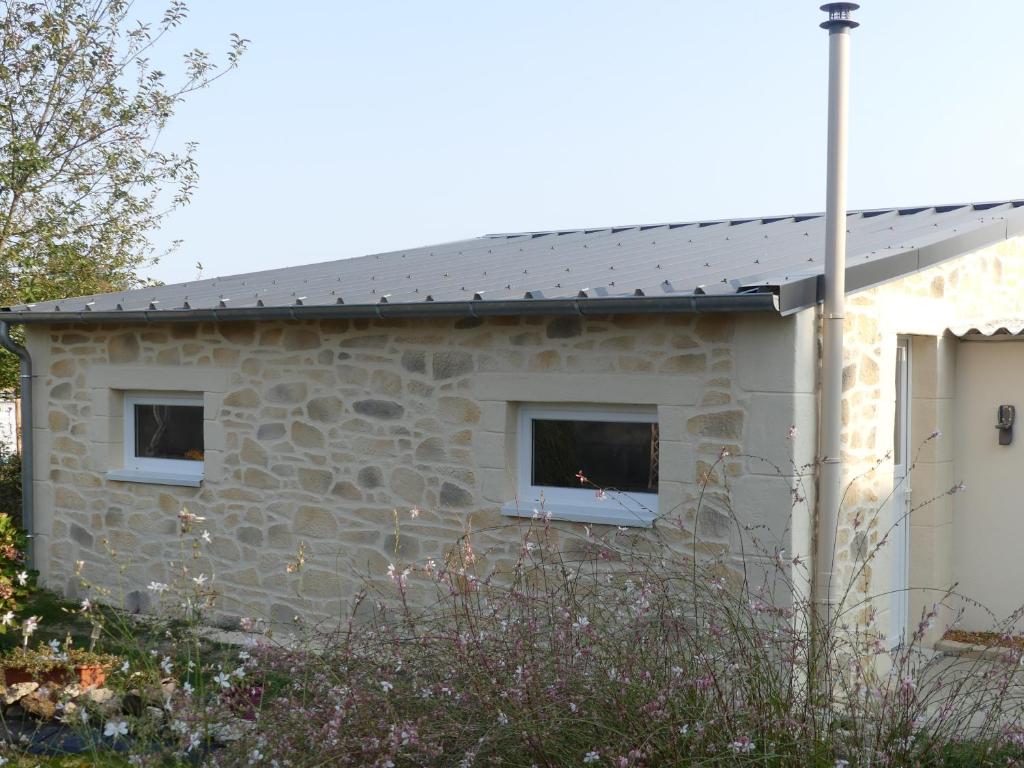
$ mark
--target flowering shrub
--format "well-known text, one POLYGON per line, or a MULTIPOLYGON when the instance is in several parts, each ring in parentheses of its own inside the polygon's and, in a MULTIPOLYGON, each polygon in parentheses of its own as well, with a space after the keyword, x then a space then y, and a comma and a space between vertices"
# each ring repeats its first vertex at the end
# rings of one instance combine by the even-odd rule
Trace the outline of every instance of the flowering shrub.
POLYGON ((0 633, 5 633, 15 626, 15 617, 34 586, 35 580, 35 573, 27 569, 25 562, 25 555, 27 540, 24 533, 17 528, 12 518, 6 514, 0 514, 0 633))
MULTIPOLYGON (((127 617, 85 598, 80 613, 97 627, 96 637, 128 656, 112 677, 125 706, 103 711, 81 709, 65 723, 98 732, 108 745, 130 744, 134 765, 160 765, 179 760, 223 768, 247 766, 546 766, 602 766, 646 768, 681 765, 850 766, 1006 765, 1024 761, 1024 711, 1018 699, 1022 653, 1021 645, 1007 644, 995 658, 949 660, 922 647, 946 593, 923 612, 910 637, 894 646, 881 635, 873 608, 857 599, 851 584, 839 609, 823 619, 804 594, 807 566, 736 522, 748 556, 733 562, 725 551, 708 553, 681 520, 662 519, 653 531, 607 527, 602 534, 555 524, 541 508, 533 520, 507 524, 521 539, 513 561, 490 565, 479 553, 480 541, 502 538, 492 529, 462 536, 443 557, 387 567, 384 588, 367 585, 345 619, 331 629, 306 627, 299 620, 286 637, 250 617, 240 622, 248 642, 242 647, 214 646, 204 639, 203 620, 217 598, 203 556, 210 539, 201 517, 185 510, 179 515, 182 546, 169 583, 153 581, 148 589, 161 610, 150 620, 127 617)), ((281 571, 298 579, 312 553, 303 545, 281 571)), ((83 579, 83 587, 98 599, 109 596, 83 579)), ((859 565, 866 568, 886 540, 879 544, 859 565)), ((616 492, 596 488, 613 503, 616 492)))
POLYGON ((926 609, 911 637, 894 648, 880 637, 873 614, 857 603, 827 620, 818 619, 798 586, 807 579, 806 565, 787 559, 781 550, 751 551, 749 560, 769 563, 761 575, 730 568, 725 555, 699 559, 650 538, 654 534, 614 528, 602 537, 560 529, 542 512, 523 527, 519 556, 510 568, 487 570, 478 558, 472 536, 464 536, 442 564, 432 560, 388 568, 391 592, 366 592, 338 631, 286 648, 261 639, 252 650, 252 679, 262 680, 254 730, 214 755, 216 766, 248 766, 256 756, 275 765, 402 766, 643 766, 748 764, 777 766, 982 765, 1024 759, 1023 713, 1013 693, 1022 653, 1010 651, 994 662, 948 660, 922 649, 922 641, 939 608, 926 609), (420 594, 424 588, 433 595, 427 609, 420 594))

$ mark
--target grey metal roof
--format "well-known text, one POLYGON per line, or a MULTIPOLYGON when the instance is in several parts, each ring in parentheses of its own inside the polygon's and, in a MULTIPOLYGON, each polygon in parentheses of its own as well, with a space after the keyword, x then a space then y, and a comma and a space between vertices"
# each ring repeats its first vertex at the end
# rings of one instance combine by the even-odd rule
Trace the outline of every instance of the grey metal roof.
MULTIPOLYGON (((544 313, 685 312, 771 309, 788 314, 816 303, 823 266, 824 217, 817 214, 488 235, 444 244, 320 263, 128 291, 3 308, 0 320, 18 322, 237 319, 281 317, 468 315, 544 313)), ((1024 199, 999 202, 854 211, 848 215, 847 286, 851 292, 907 274, 1024 232, 1024 199)))

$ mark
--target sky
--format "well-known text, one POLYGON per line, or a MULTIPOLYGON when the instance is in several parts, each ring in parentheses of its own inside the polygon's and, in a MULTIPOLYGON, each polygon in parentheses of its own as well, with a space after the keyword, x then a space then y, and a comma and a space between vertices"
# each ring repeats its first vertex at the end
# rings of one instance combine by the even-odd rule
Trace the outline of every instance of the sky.
MULTIPOLYGON (((816 0, 703 0, 334 0, 193 0, 189 20, 168 39, 164 54, 196 47, 223 52, 232 31, 252 40, 239 68, 181 106, 161 140, 163 149, 197 140, 201 182, 191 205, 172 214, 154 239, 160 247, 181 239, 180 249, 143 273, 167 283, 206 277, 362 255, 501 232, 698 220, 819 211, 824 208, 828 38, 816 0)), ((1024 99, 1019 97, 1019 0, 993 0, 968 4, 951 0, 862 0, 851 42, 849 207, 955 203, 1024 197, 1024 99)), ((138 0, 134 10, 159 16, 158 0, 138 0)))

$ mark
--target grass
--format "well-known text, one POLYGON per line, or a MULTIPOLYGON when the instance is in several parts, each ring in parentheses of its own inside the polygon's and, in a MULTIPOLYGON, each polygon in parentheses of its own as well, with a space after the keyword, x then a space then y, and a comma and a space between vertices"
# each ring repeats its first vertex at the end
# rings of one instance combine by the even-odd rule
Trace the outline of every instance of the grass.
MULTIPOLYGON (((25 617, 36 616, 40 618, 40 626, 33 638, 33 644, 38 641, 47 642, 53 638, 63 642, 69 634, 75 645, 81 647, 87 647, 90 641, 91 626, 79 613, 75 613, 78 606, 47 590, 37 588, 19 611, 19 621, 25 617)), ((19 632, 8 632, 0 636, 0 652, 5 652, 22 644, 22 637, 19 632)))
POLYGON ((10 758, 10 762, 6 763, 3 768, 128 768, 130 764, 127 759, 111 753, 93 756, 87 755, 46 757, 34 756, 20 756, 10 758))

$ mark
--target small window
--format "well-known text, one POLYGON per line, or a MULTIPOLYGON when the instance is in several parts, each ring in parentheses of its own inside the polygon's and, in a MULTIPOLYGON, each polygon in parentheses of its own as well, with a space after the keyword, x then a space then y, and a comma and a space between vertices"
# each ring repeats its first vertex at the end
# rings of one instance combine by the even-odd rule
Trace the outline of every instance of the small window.
POLYGON ((617 408, 602 409, 523 405, 519 415, 519 514, 531 514, 543 504, 543 511, 558 519, 648 527, 656 516, 659 473, 659 436, 656 410, 651 409, 617 408))
POLYGON ((130 472, 197 479, 202 478, 204 462, 203 400, 201 395, 164 395, 130 394, 125 396, 125 432, 124 443, 125 451, 124 470, 130 472))

